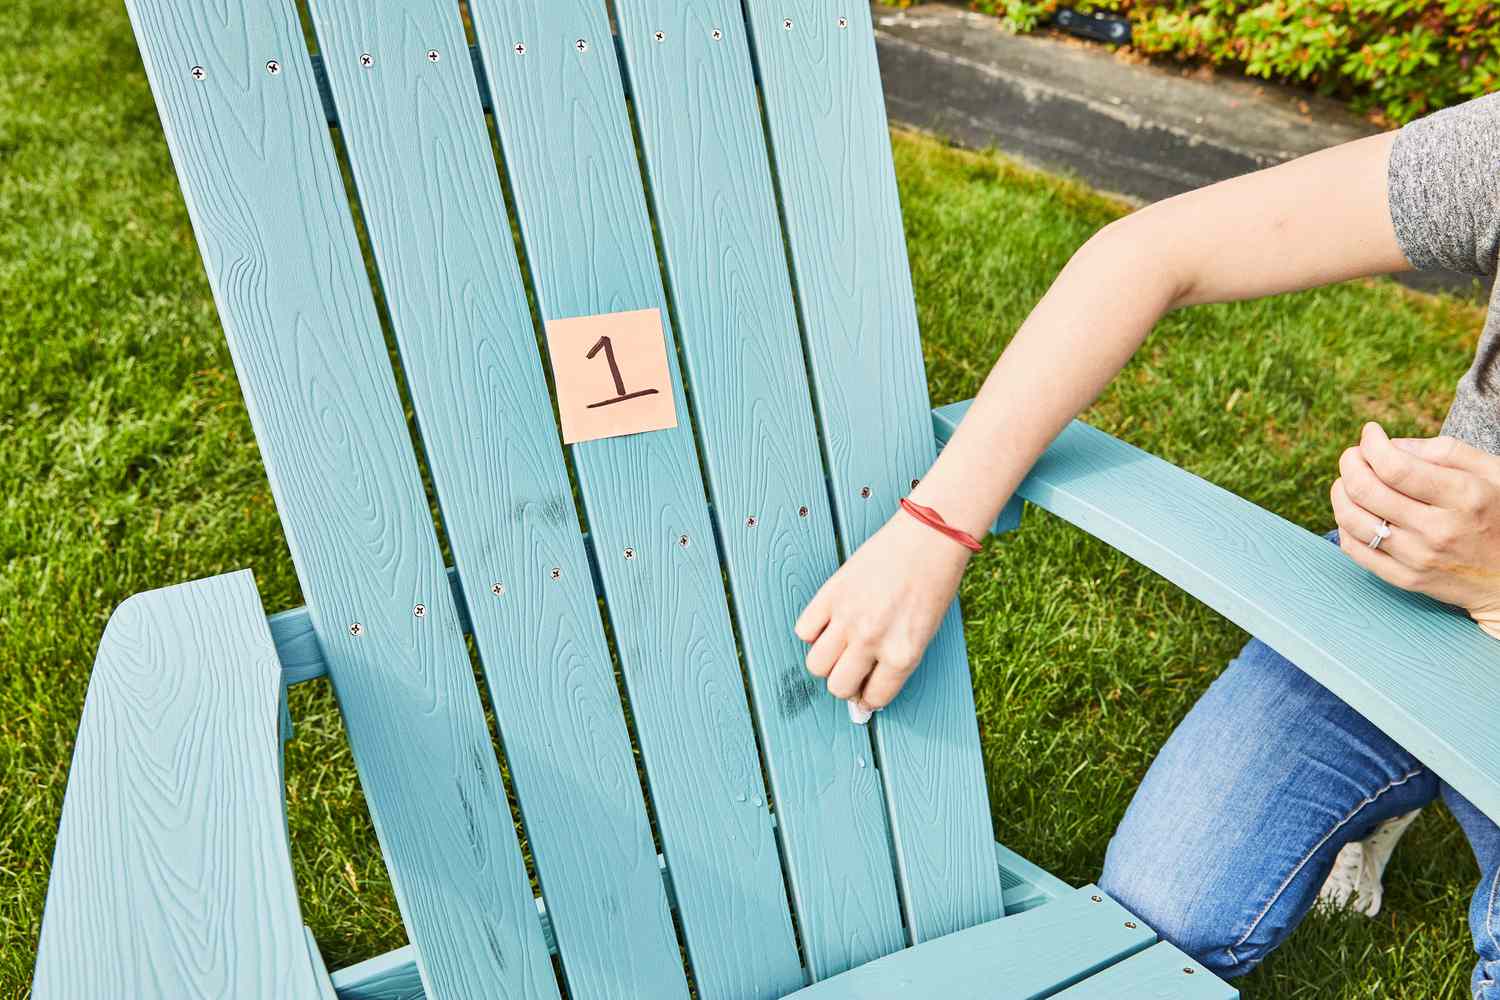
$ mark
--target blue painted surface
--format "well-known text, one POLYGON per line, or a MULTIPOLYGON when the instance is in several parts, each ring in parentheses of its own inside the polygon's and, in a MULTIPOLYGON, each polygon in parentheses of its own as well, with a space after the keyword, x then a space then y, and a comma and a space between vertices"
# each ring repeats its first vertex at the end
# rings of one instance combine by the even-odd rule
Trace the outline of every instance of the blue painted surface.
POLYGON ((1068 895, 1075 891, 1073 887, 997 841, 994 848, 1001 875, 1007 912, 1014 912, 1013 900, 1031 904, 1068 895))
POLYGON ((985 923, 919 944, 793 994, 793 1000, 908 1000, 913 997, 950 998, 984 997, 999 1000, 1040 1000, 1152 945, 1157 937, 1095 887, 1089 886, 1037 909, 985 923))
MULTIPOLYGON (((330 127, 340 127, 339 109, 329 77, 328 67, 325 62, 323 54, 319 52, 311 55, 311 64, 326 118, 330 127)), ((477 48, 465 45, 462 50, 470 59, 476 84, 475 93, 486 113, 491 111, 488 99, 488 89, 484 82, 484 72, 481 58, 477 48)), ((467 105, 471 95, 465 94, 459 96, 463 104, 467 105)), ((457 50, 450 50, 445 57, 452 58, 457 54, 457 50)))
MULTIPOLYGON (((440 560, 326 135, 320 136, 312 65, 295 54, 300 36, 289 4, 239 11, 226 22, 137 0, 130 9, 310 607, 267 628, 247 574, 146 595, 125 606, 106 634, 93 691, 171 672, 154 655, 212 666, 194 679, 258 699, 253 713, 239 703, 175 703, 191 687, 107 700, 110 727, 138 722, 141 705, 177 715, 144 734, 132 734, 110 757, 146 761, 228 705, 256 724, 230 741, 235 765, 264 737, 272 782, 256 767, 231 805, 234 823, 268 822, 277 834, 247 850, 241 844, 166 847, 174 862, 205 866, 247 889, 205 903, 193 929, 146 921, 147 942, 172 972, 231 982, 235 992, 342 996, 556 995, 546 951, 554 921, 574 995, 671 994, 685 986, 600 636, 593 575, 610 601, 680 912, 702 995, 777 995, 801 981, 689 428, 582 446, 574 451, 602 557, 594 570, 572 514, 553 427, 514 413, 549 409, 468 60, 429 59, 435 38, 445 51, 465 52, 457 18, 437 10, 391 12, 356 0, 316 0, 320 36, 464 587, 452 586, 440 560), (285 683, 327 670, 342 708, 414 947, 326 977, 315 942, 303 935, 285 854, 278 733, 285 683), (460 634, 472 626, 489 671, 550 907, 538 920, 463 655, 460 634), (209 927, 249 922, 247 934, 267 946, 183 968, 183 943, 209 927), (495 575, 566 566, 565 575, 516 602, 464 606, 495 575), (589 851, 566 842, 580 796, 612 795, 610 821, 589 829, 589 851), (577 777, 567 795, 520 775, 577 777), (203 620, 243 619, 229 636, 204 634, 203 620), (646 567, 611 557, 627 539, 646 567), (222 677, 224 665, 258 664, 243 676, 222 677), (601 851, 597 829, 624 831, 601 851), (651 879, 635 857, 644 835, 651 879)), ((766 565, 808 566, 830 559, 835 522, 848 541, 871 524, 843 486, 870 477, 830 436, 850 429, 822 414, 834 493, 833 518, 798 500, 822 484, 764 174, 733 180, 760 144, 742 97, 753 90, 743 41, 700 40, 696 51, 626 37, 710 478, 721 511, 736 502, 785 515, 781 530, 730 534, 739 517, 720 519, 763 732, 793 645, 775 633, 804 595, 755 579, 766 565)), ((502 58, 504 28, 538 42, 529 53, 547 55, 495 84, 504 141, 544 316, 663 304, 611 45, 576 47, 568 38, 609 38, 602 6, 587 1, 499 13, 479 1, 480 41, 502 58), (566 111, 571 135, 539 128, 566 111)), ((1113 902, 1072 893, 1041 871, 996 849, 1035 910, 971 928, 824 982, 800 996, 888 996, 1005 986, 1007 996, 1051 992, 1134 951, 1150 933, 1121 937, 1113 902)), ((162 812, 110 804, 142 780, 81 762, 115 732, 85 714, 38 961, 38 995, 92 995, 72 987, 100 969, 128 976, 139 940, 97 949, 99 917, 75 902, 98 847, 96 827, 161 820, 162 812)), ((918 940, 990 903, 976 889, 928 892, 938 873, 961 871, 968 828, 987 814, 954 809, 966 771, 941 771, 923 793, 903 776, 946 730, 878 729, 908 917, 918 940)), ((860 237, 835 225, 853 216, 794 216, 787 196, 820 403, 828 381, 907 390, 899 303, 877 302, 874 365, 836 343, 819 360, 814 321, 832 322, 838 282, 863 268, 851 246, 888 250, 893 216, 860 237)), ((1136 462, 1126 445, 1076 427, 1051 451, 1024 486, 1031 498, 1216 591, 1219 566, 1200 556, 1186 570, 1099 512, 1091 489, 1133 510, 1143 523, 1160 521, 1162 501, 1120 468, 1136 462)), ((817 99, 874 66, 839 40, 868 35, 867 11, 784 53, 779 87, 799 79, 817 99)), ((827 778, 828 743, 852 749, 856 771, 862 731, 820 724, 786 740, 813 774, 786 773, 785 789, 827 778)), ((771 107, 784 183, 818 184, 801 163, 822 120, 771 107)), ((622 28, 634 15, 710 32, 708 20, 733 24, 732 0, 711 0, 691 11, 655 0, 622 0, 622 28)), ((828 920, 827 972, 870 944, 868 896, 828 920)), ((1160 948, 1114 969, 1121 983, 1155 983, 1165 969, 1160 948)), ((882 462, 906 456, 900 399, 867 422, 900 432, 882 462)), ((873 111, 854 99, 853 149, 866 151, 873 111)), ((203 839, 224 817, 178 824, 172 835, 203 839)), ((1150 467, 1151 481, 1212 488, 1179 471, 1150 467)), ((129 882, 117 895, 137 909, 151 892, 129 882)), ((1211 512, 1232 506, 1208 493, 1194 494, 1211 512)), ((851 817, 857 831, 880 803, 851 817)))
POLYGON ((371 814, 410 938, 418 947, 430 996, 550 996, 556 991, 479 697, 312 73, 299 20, 290 0, 228 3, 213 9, 161 0, 131 0, 129 10, 309 611, 337 695, 371 814))
POLYGON ((997 535, 1020 529, 1024 510, 1024 502, 1018 497, 1012 497, 1007 503, 997 518, 995 525, 991 529, 991 533, 997 535))
MULTIPOLYGON (((268 620, 285 673, 286 683, 290 686, 327 676, 327 668, 306 608, 299 607, 272 614, 268 620)), ((1002 534, 1020 527, 1023 501, 1017 496, 1002 511, 991 531, 995 534, 1002 534)), ((472 627, 456 569, 448 567, 448 577, 461 627, 466 634, 471 633, 472 627)), ((584 532, 583 543, 588 556, 593 585, 598 596, 603 597, 603 586, 590 536, 584 532)))
POLYGON ((882 797, 868 730, 850 725, 846 707, 805 670, 806 648, 792 632, 801 609, 839 562, 747 41, 738 0, 618 0, 616 10, 647 170, 739 632, 780 828, 787 872, 807 964, 818 980, 897 949, 904 943, 882 797))
MULTIPOLYGON (((1276 649, 1407 748, 1491 817, 1500 817, 1500 732, 1492 723, 1500 714, 1500 687, 1492 682, 1500 654, 1495 643, 1465 616, 1422 596, 1385 584, 1316 535, 1202 479, 1082 423, 1074 422, 1056 440, 1017 491, 1029 502, 1066 519, 1146 565, 1276 649)), ((940 408, 933 417, 942 434, 951 433, 968 405, 965 401, 940 408)))
POLYGON ((570 989, 577 995, 649 995, 686 986, 603 628, 498 179, 457 7, 396 7, 371 0, 315 0, 311 6, 360 200, 459 577, 465 594, 509 769, 570 989))
MULTIPOLYGON (((935 458, 926 384, 869 7, 827 0, 806 0, 795 5, 747 0, 746 7, 763 85, 767 121, 778 176, 837 525, 847 555, 896 512, 898 501, 935 458)), ((1004 903, 991 858, 992 829, 961 618, 955 601, 920 667, 897 700, 876 719, 875 729, 908 930, 917 942, 1001 916, 1004 903)))
POLYGON ((1167 942, 1161 942, 1092 977, 1056 995, 1059 1000, 1187 1000, 1237 1000, 1239 992, 1167 942))
POLYGON ((337 994, 332 983, 315 938, 310 929, 304 928, 305 943, 307 948, 309 960, 316 983, 319 1000, 337 1000, 337 994))
POLYGON ((331 978, 336 993, 340 1000, 426 1000, 417 970, 415 949, 409 945, 335 972, 331 978))
MULTIPOLYGON (((304 606, 272 614, 268 621, 285 672, 286 684, 290 686, 327 676, 327 665, 307 608, 304 606)), ((461 630, 469 635, 472 630, 456 571, 450 567, 446 572, 461 630)))
MULTIPOLYGON (((792 926, 711 524, 688 412, 668 328, 668 360, 680 424, 674 429, 587 442, 571 447, 665 855, 673 872, 684 939, 695 980, 705 995, 763 996, 800 979, 792 926)), ((548 320, 648 309, 667 309, 605 5, 601 0, 473 1, 470 6, 495 109, 495 118, 540 313, 548 320)), ((553 908, 564 960, 568 962, 563 913, 553 908)))
MULTIPOLYGON (((337 993, 344 1000, 420 1000, 424 996, 416 970, 414 949, 406 946, 337 971, 331 977, 337 993)), ((997 842, 994 846, 1008 914, 1018 913, 1049 904, 1052 900, 1073 895, 1075 889, 997 842)), ((539 898, 537 902, 544 933, 550 949, 553 945, 550 921, 539 898)), ((670 874, 663 859, 659 859, 669 900, 676 909, 670 874)))
POLYGON ((133 596, 116 610, 104 633, 86 696, 52 864, 32 993, 39 1000, 125 996, 313 996, 318 988, 305 943, 286 831, 278 722, 283 681, 251 573, 242 572, 133 596))
MULTIPOLYGON (((315 76, 329 126, 337 127, 339 122, 338 113, 327 77, 327 72, 320 54, 314 53, 311 58, 315 76)), ((469 51, 476 73, 481 104, 487 114, 493 112, 488 86, 485 80, 482 59, 477 46, 470 46, 469 51)), ((623 81, 626 97, 631 96, 628 77, 623 81)), ((619 39, 617 36, 613 39, 618 51, 619 39)))

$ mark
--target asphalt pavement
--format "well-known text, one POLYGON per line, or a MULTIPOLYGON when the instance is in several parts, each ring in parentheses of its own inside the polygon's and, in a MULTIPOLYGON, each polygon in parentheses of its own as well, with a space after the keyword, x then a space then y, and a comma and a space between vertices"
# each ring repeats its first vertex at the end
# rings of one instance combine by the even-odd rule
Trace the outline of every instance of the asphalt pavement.
MULTIPOLYGON (((926 4, 905 10, 872 3, 888 111, 894 123, 930 132, 967 147, 998 150, 1049 170, 1067 174, 1140 205, 1380 131, 1378 126, 1350 112, 1343 104, 1291 87, 1190 68, 1163 67, 1101 45, 1050 34, 1014 35, 1003 28, 999 19, 947 4, 926 4)), ((1413 287, 1482 296, 1488 291, 1465 275, 1413 274, 1400 279, 1413 287)))

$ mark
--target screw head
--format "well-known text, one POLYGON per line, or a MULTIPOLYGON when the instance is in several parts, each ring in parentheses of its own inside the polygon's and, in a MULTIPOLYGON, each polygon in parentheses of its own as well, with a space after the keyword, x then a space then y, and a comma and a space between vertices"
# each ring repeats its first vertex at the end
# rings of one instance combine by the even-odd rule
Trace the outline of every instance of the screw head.
POLYGON ((718 41, 722 40, 723 36, 722 30, 718 28, 714 28, 710 33, 711 37, 714 41, 718 41))
POLYGON ((526 46, 523 42, 519 42, 514 45, 514 50, 517 55, 525 55, 527 50, 526 46))
POLYGON ((758 524, 758 519, 755 515, 751 515, 746 518, 746 527, 755 528, 758 524))
POLYGON ((359 64, 364 68, 371 68, 374 63, 374 59, 371 53, 362 53, 359 57, 359 64))
POLYGON ((561 573, 561 569, 558 567, 553 567, 550 571, 550 578, 555 581, 560 579, 561 573))
POLYGON ((686 534, 681 534, 677 540, 680 547, 687 548, 690 544, 690 537, 686 534))
POLYGON ((424 604, 419 604, 414 605, 413 613, 416 618, 424 618, 426 614, 427 610, 424 604))
POLYGON ((278 75, 281 71, 281 66, 279 62, 275 60, 271 60, 266 63, 266 68, 268 73, 273 76, 278 75))
POLYGON ((810 512, 808 506, 804 505, 798 508, 798 516, 802 518, 808 517, 810 512))
POLYGON ((364 630, 362 624, 358 622, 351 623, 348 630, 351 636, 358 637, 362 635, 364 630))
POLYGON ((666 36, 663 31, 658 30, 654 34, 654 38, 656 42, 660 43, 664 41, 666 36))
POLYGON ((872 495, 872 489, 868 486, 862 486, 859 492, 860 497, 863 499, 869 499, 872 495))
POLYGON ((783 20, 783 28, 788 31, 792 30, 794 25, 792 19, 788 18, 783 20))
POLYGON ((205 79, 207 75, 206 70, 201 66, 193 66, 190 71, 191 77, 196 81, 201 81, 205 79))
POLYGON ((1136 929, 1138 925, 1133 921, 1125 921, 1124 926, 1128 929, 1136 929))
POLYGON ((435 64, 439 62, 441 58, 441 53, 435 49, 429 49, 426 54, 428 61, 435 64))
POLYGON ((1095 903, 1102 903, 1103 899, 1102 895, 1091 895, 1091 901, 1095 903))
POLYGON ((840 16, 837 20, 837 24, 840 29, 847 29, 849 22, 848 18, 844 16, 840 16))
POLYGON ((624 558, 627 560, 634 560, 636 553, 634 547, 626 547, 623 551, 624 558))
POLYGON ((504 595, 506 591, 505 585, 499 582, 495 582, 490 589, 493 595, 498 597, 504 595))
POLYGON ((585 39, 580 38, 575 43, 574 48, 580 53, 584 53, 588 51, 589 47, 589 42, 585 39))
POLYGON ((1195 969, 1191 967, 1184 967, 1183 970, 1184 974, 1191 975, 1195 974, 1195 969))

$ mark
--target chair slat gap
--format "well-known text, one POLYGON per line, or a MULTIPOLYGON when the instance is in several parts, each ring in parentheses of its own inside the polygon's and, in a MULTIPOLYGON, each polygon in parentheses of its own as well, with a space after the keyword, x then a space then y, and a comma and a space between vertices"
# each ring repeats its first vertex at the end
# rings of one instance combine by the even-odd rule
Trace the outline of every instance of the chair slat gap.
MULTIPOLYGON (((633 112, 636 98, 623 38, 619 33, 617 4, 608 3, 622 85, 631 114, 627 115, 638 166, 643 179, 649 202, 655 197, 651 189, 652 176, 647 167, 638 122, 633 112)), ((712 487, 712 474, 705 456, 703 434, 695 433, 693 437, 696 457, 709 493, 707 508, 716 552, 723 553, 725 549, 724 525, 716 514, 712 498, 719 492, 712 487)), ((756 715, 748 670, 744 658, 739 614, 733 589, 728 583, 727 568, 720 566, 725 575, 727 604, 733 647, 739 651, 740 679, 750 701, 752 716, 756 715)), ((681 330, 678 308, 667 269, 659 224, 654 209, 651 213, 653 243, 659 266, 671 330, 681 330)), ((802 937, 786 866, 786 856, 777 833, 778 859, 798 961, 804 967, 797 981, 801 985, 807 982, 805 952, 801 944, 802 937)), ((684 398, 693 416, 695 432, 701 427, 699 409, 694 398, 692 380, 687 371, 683 342, 678 340, 676 358, 681 372, 684 398)), ((753 739, 763 783, 769 774, 758 717, 753 727, 753 739)), ((775 791, 771 788, 765 800, 773 830, 777 828, 775 791)))
POLYGON ((526 879, 444 567, 296 12, 286 0, 235 8, 235 18, 165 0, 130 0, 129 10, 313 624, 339 700, 364 788, 408 933, 422 953, 421 976, 430 996, 455 996, 483 992, 556 996, 526 879))
MULTIPOLYGON (((824 0, 807 0, 794 6, 763 0, 745 0, 744 8, 757 60, 802 323, 840 538, 850 553, 879 529, 935 456, 924 368, 869 6, 824 0)), ((955 600, 921 664, 899 698, 874 724, 906 924, 915 943, 1004 915, 1002 888, 990 859, 989 808, 959 607, 955 600)))
MULTIPOLYGON (((413 947, 405 946, 334 971, 331 978, 343 1000, 388 1000, 392 996, 420 1000, 420 985, 416 971, 413 947)), ((1025 912, 1072 895, 1078 890, 1046 872, 997 842, 994 846, 1009 913, 1025 912)), ((538 912, 549 949, 555 949, 550 922, 543 905, 538 898, 538 912)), ((664 858, 658 858, 669 899, 675 908, 675 896, 664 858)))
MULTIPOLYGON (((437 530, 439 544, 446 561, 452 561, 445 523, 439 507, 433 473, 417 422, 417 410, 401 359, 404 355, 398 342, 382 278, 375 261, 369 233, 344 130, 331 129, 331 137, 348 201, 354 207, 353 220, 374 295, 375 304, 396 378, 396 384, 414 443, 415 454, 437 530)), ((521 838, 520 848, 530 886, 539 885, 533 854, 526 840, 524 819, 514 785, 513 772, 505 750, 505 742, 491 711, 485 718, 500 766, 503 795, 511 819, 521 838)), ((331 121, 338 121, 334 90, 323 64, 310 0, 299 0, 303 31, 331 121)), ((457 568, 446 570, 456 612, 465 638, 474 636, 473 625, 457 568)), ((542 928, 557 982, 564 979, 563 965, 558 955, 550 920, 542 913, 542 928)), ((473 665, 476 675, 483 669, 476 656, 473 665)), ((476 642, 468 651, 477 655, 482 645, 476 642)), ((471 61, 477 60, 477 51, 468 46, 471 61)), ((374 66, 364 66, 361 53, 361 67, 367 71, 374 66)))
POLYGON ((674 995, 686 987, 644 803, 535 342, 531 319, 464 33, 457 9, 392 7, 374 0, 312 0, 311 5, 356 182, 464 593, 519 807, 570 991, 583 995, 674 995))
POLYGON ((618 22, 670 289, 675 303, 688 379, 758 726, 783 834, 784 857, 805 958, 814 978, 821 979, 899 949, 904 941, 882 796, 867 729, 851 725, 846 708, 804 670, 805 648, 791 631, 800 609, 839 562, 763 131, 745 29, 737 0, 706 0, 688 6, 668 0, 615 0, 618 22))
POLYGON ((676 361, 671 325, 630 129, 619 65, 603 0, 504 2, 481 0, 470 5, 496 112, 494 118, 540 310, 546 320, 656 308, 663 314, 669 373, 679 424, 673 429, 571 445, 604 586, 664 852, 671 861, 685 943, 700 996, 775 996, 802 981, 749 713, 732 634, 717 549, 676 361))
MULTIPOLYGON (((318 88, 320 97, 328 124, 332 127, 338 127, 338 110, 331 91, 327 77, 327 70, 321 53, 312 53, 310 57, 318 88)), ((470 45, 469 52, 474 68, 482 107, 486 114, 493 114, 493 109, 488 85, 484 75, 483 61, 477 45, 470 45)), ((626 98, 631 97, 628 80, 624 82, 626 98)), ((618 49, 620 41, 616 36, 613 40, 618 49)))

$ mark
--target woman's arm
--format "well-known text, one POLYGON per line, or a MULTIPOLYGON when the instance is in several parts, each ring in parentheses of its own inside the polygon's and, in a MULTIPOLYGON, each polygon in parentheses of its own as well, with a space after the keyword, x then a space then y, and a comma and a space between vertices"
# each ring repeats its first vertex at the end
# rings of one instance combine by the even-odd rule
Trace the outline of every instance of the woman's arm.
MULTIPOLYGON (((1074 255, 1004 351, 947 447, 911 494, 914 501, 937 509, 948 522, 975 535, 983 535, 1036 460, 1066 424, 1093 401, 1136 351, 1160 316, 1179 306, 1256 297, 1410 268, 1397 240, 1387 202, 1386 169, 1394 132, 1364 139, 1157 203, 1105 227, 1074 255)), ((835 695, 879 709, 897 696, 951 604, 970 552, 899 511, 816 594, 795 625, 798 636, 812 645, 806 665, 835 695)))
POLYGON ((1157 203, 1105 227, 1074 256, 1001 356, 945 451, 912 497, 973 533, 985 531, 1038 457, 1068 422, 1089 405, 1136 351, 1160 316, 1179 306, 1253 298, 1409 268, 1395 237, 1387 203, 1386 164, 1394 132, 1358 141, 1157 203))

